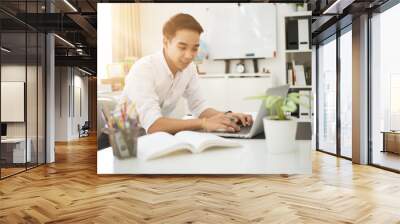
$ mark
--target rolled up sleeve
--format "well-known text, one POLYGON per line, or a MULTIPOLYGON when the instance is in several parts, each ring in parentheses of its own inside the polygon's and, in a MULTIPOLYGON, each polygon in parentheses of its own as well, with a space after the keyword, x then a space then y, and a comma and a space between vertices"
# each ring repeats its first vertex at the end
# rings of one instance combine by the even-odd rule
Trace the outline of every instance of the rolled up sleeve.
POLYGON ((194 116, 199 117, 202 112, 208 108, 207 103, 205 99, 202 94, 200 86, 199 79, 197 73, 194 73, 185 90, 183 95, 186 99, 187 100, 189 109, 194 116))
POLYGON ((159 98, 155 91, 154 75, 151 70, 148 64, 140 64, 133 67, 126 78, 124 90, 125 94, 131 101, 135 102, 136 108, 141 126, 148 132, 148 130, 153 123, 162 116, 161 109, 159 103, 159 98))

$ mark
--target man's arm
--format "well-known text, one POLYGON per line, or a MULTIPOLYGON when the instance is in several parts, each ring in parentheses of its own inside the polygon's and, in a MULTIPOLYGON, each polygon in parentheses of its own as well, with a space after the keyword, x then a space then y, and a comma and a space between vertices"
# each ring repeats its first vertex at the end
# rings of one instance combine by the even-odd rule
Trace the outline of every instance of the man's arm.
POLYGON ((174 134, 180 131, 187 130, 198 130, 207 128, 205 127, 204 126, 207 121, 206 118, 210 118, 216 115, 223 114, 223 112, 218 111, 212 108, 209 108, 205 110, 200 114, 199 119, 191 119, 183 120, 179 119, 167 118, 163 117, 158 119, 149 127, 148 132, 150 134, 158 131, 162 131, 174 134))
POLYGON ((190 119, 186 120, 167 118, 163 117, 158 119, 150 126, 148 130, 148 134, 149 134, 160 131, 167 132, 173 134, 174 134, 180 131, 187 130, 199 130, 203 128, 203 121, 200 119, 190 119))
POLYGON ((223 112, 218 111, 212 108, 209 108, 205 110, 199 115, 199 118, 209 118, 219 114, 223 114, 223 112))
POLYGON ((149 128, 147 132, 152 133, 160 131, 166 132, 174 134, 180 131, 187 130, 199 130, 201 129, 207 132, 222 130, 233 132, 241 130, 236 123, 237 121, 234 116, 228 115, 222 112, 209 108, 202 112, 200 119, 192 119, 184 120, 168 118, 162 117, 157 119, 149 128))
POLYGON ((235 123, 237 123, 239 120, 243 126, 248 126, 252 125, 253 121, 251 115, 240 113, 230 112, 224 112, 218 111, 212 108, 208 108, 201 113, 199 117, 202 118, 210 118, 219 115, 219 116, 226 115, 235 119, 235 123))

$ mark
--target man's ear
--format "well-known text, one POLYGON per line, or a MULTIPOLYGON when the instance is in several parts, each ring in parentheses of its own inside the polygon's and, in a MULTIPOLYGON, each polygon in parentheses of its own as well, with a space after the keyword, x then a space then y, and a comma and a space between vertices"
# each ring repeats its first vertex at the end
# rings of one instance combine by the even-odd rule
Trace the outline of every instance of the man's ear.
POLYGON ((163 46, 166 47, 167 46, 169 41, 167 37, 164 36, 163 39, 163 46))

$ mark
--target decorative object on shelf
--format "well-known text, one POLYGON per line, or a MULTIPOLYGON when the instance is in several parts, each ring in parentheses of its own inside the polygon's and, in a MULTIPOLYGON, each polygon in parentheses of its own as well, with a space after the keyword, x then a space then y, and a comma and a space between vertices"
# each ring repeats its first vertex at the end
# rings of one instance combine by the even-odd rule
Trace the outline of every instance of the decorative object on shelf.
POLYGON ((307 9, 307 4, 303 3, 297 3, 296 6, 296 11, 306 11, 307 9))
POLYGON ((240 73, 244 73, 245 71, 245 67, 244 60, 239 60, 241 61, 237 64, 236 65, 236 72, 240 73))
POLYGON ((266 139, 267 148, 271 154, 287 153, 292 152, 297 148, 296 143, 296 137, 297 119, 290 116, 290 114, 296 111, 298 107, 297 105, 301 104, 300 99, 300 93, 295 92, 289 93, 286 97, 271 95, 265 95, 250 97, 247 99, 256 99, 263 100, 264 104, 267 109, 272 115, 268 117, 263 118, 264 127, 264 131, 266 139))
MULTIPOLYGON (((254 74, 259 72, 258 67, 258 59, 266 59, 264 58, 239 58, 240 62, 239 63, 243 64, 244 68, 245 71, 246 69, 244 65, 244 60, 251 59, 253 63, 254 74)), ((233 58, 231 59, 215 59, 218 60, 223 60, 225 63, 225 73, 230 73, 230 64, 231 60, 238 60, 233 58)), ((236 68, 235 69, 236 71, 236 68)))
POLYGON ((201 64, 205 61, 203 60, 207 60, 209 55, 208 48, 206 44, 203 40, 200 40, 199 45, 198 53, 197 54, 193 61, 196 65, 197 73, 200 74, 205 74, 206 72, 201 70, 200 68, 200 64, 201 64))
POLYGON ((101 80, 101 83, 107 85, 111 85, 112 92, 113 91, 119 91, 123 89, 125 83, 124 83, 126 75, 128 74, 130 69, 134 63, 137 59, 136 57, 127 57, 124 61, 120 62, 112 63, 107 65, 107 71, 106 78, 101 80))
POLYGON ((265 68, 263 68, 262 71, 263 74, 269 74, 270 72, 270 70, 265 68))

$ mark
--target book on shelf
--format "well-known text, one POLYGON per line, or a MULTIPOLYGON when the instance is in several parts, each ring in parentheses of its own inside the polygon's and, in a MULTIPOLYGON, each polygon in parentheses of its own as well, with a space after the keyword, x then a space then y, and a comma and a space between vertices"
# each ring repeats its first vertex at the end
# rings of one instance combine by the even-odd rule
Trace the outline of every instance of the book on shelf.
POLYGON ((288 69, 288 75, 287 73, 288 79, 288 83, 289 85, 293 85, 293 74, 292 69, 288 69))
POLYGON ((299 85, 304 86, 306 85, 306 79, 305 75, 304 66, 302 65, 295 65, 296 81, 295 85, 299 85))
POLYGON ((295 85, 297 81, 296 67, 295 62, 293 59, 291 63, 292 69, 292 85, 295 85))
POLYGON ((288 68, 288 84, 292 85, 293 86, 306 86, 311 85, 311 78, 307 68, 304 67, 304 65, 298 64, 297 66, 294 60, 292 60, 289 65, 288 68))
POLYGON ((174 135, 164 132, 158 132, 143 136, 138 139, 138 158, 142 160, 150 160, 170 155, 176 152, 184 150, 194 153, 200 153, 209 148, 216 147, 235 147, 242 146, 238 142, 220 137, 213 134, 207 133, 198 132, 190 131, 181 131, 174 135))
POLYGON ((311 95, 311 91, 309 90, 300 90, 299 92, 300 96, 299 101, 300 101, 299 108, 299 118, 302 119, 311 119, 312 103, 311 95))

